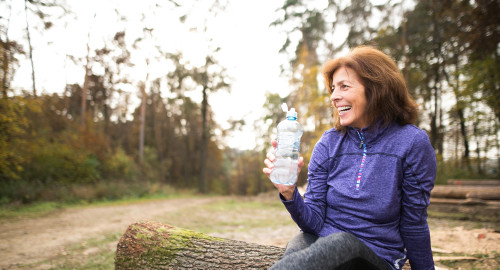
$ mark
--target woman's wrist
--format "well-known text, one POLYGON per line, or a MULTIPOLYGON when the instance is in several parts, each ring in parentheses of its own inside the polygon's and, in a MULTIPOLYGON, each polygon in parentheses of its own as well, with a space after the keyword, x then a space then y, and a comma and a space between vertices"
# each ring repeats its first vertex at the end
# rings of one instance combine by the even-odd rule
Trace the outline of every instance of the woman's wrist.
POLYGON ((280 190, 281 195, 285 198, 286 201, 289 201, 293 199, 294 194, 296 187, 296 185, 292 185, 294 186, 285 186, 288 187, 280 190))

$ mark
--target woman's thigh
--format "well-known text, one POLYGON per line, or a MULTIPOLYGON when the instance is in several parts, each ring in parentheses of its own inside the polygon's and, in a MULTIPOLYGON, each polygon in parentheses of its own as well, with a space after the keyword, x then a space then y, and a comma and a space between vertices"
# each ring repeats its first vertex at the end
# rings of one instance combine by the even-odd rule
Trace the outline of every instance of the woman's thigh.
POLYGON ((347 233, 336 233, 328 236, 314 239, 315 235, 305 234, 299 234, 291 240, 282 259, 273 265, 272 269, 360 269, 360 267, 364 269, 391 269, 387 262, 379 257, 361 241, 351 234, 347 233))
POLYGON ((318 239, 318 236, 312 234, 301 232, 300 233, 293 237, 288 243, 286 247, 286 249, 283 255, 283 257, 289 255, 293 253, 307 248, 312 244, 318 239))

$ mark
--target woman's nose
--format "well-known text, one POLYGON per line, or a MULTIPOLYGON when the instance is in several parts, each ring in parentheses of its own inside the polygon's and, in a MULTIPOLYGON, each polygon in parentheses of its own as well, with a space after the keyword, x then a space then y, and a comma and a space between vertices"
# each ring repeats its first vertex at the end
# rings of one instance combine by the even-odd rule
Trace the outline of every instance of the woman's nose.
POLYGON ((339 95, 339 91, 332 91, 330 98, 332 102, 335 102, 341 99, 341 96, 339 95))

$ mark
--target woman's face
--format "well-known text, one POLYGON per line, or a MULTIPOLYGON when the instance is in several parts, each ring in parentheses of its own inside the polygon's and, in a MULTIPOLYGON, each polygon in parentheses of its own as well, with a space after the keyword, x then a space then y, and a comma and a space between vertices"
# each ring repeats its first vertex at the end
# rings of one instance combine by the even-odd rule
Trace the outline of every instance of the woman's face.
POLYGON ((358 76, 351 68, 342 67, 337 69, 333 75, 332 86, 332 93, 330 98, 339 115, 341 126, 348 126, 360 129, 366 127, 370 124, 367 117, 366 112, 367 101, 365 93, 365 87, 362 85, 358 76))

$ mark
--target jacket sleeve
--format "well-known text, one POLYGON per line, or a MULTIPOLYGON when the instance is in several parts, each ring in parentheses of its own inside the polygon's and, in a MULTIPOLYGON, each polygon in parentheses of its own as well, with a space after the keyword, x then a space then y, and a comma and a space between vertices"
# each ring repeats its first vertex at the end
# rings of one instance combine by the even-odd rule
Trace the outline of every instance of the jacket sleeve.
POLYGON ((322 228, 324 223, 326 208, 327 179, 328 175, 328 149, 323 134, 323 136, 314 147, 308 169, 307 189, 304 198, 301 197, 297 189, 295 190, 293 199, 289 201, 283 201, 283 197, 281 196, 283 203, 291 215, 292 218, 302 231, 318 235, 322 228))
POLYGON ((400 230, 411 266, 413 270, 430 269, 434 269, 434 265, 431 247, 430 234, 427 222, 427 208, 430 203, 430 193, 434 185, 436 173, 436 156, 425 131, 418 130, 409 152, 406 157, 404 164, 402 191, 402 203, 400 225, 400 230))

